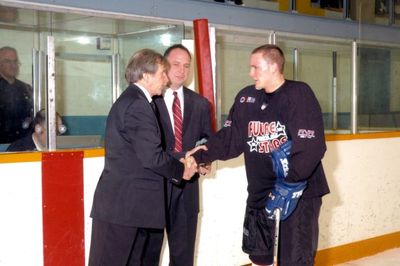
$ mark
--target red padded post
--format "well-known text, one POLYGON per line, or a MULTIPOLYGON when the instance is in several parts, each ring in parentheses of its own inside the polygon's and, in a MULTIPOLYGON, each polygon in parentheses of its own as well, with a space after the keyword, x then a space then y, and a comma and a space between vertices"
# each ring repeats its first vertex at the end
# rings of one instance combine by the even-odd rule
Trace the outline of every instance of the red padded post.
POLYGON ((42 181, 43 225, 43 240, 44 262, 44 266, 84 266, 85 262, 84 221, 83 182, 83 151, 77 152, 47 152, 42 154, 42 181))
POLYGON ((211 114, 212 127, 215 132, 216 128, 216 117, 214 97, 213 77, 212 72, 212 66, 209 34, 208 23, 208 19, 197 19, 193 21, 194 29, 195 50, 196 54, 197 69, 199 86, 199 91, 201 95, 208 99, 210 103, 211 107, 211 114))

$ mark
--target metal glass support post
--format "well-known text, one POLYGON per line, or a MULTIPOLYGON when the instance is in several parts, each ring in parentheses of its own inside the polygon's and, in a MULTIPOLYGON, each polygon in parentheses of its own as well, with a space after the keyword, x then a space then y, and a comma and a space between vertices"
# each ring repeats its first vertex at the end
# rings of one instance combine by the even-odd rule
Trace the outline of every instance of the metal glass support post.
POLYGON ((120 56, 117 52, 116 54, 113 54, 111 60, 112 58, 112 103, 114 103, 116 101, 120 94, 120 56))
POLYGON ((390 0, 389 2, 388 0, 388 5, 389 19, 388 24, 390 25, 394 25, 395 23, 395 9, 394 2, 395 2, 394 0, 390 0))
POLYGON ((358 96, 358 73, 357 68, 358 70, 357 61, 357 49, 358 51, 357 42, 353 40, 352 45, 352 74, 351 72, 352 78, 352 95, 351 116, 351 133, 356 135, 357 131, 357 108, 358 102, 357 104, 358 96))
POLYGON ((350 15, 350 0, 343 0, 343 19, 351 20, 350 15))
POLYGON ((299 49, 295 48, 293 50, 293 80, 298 80, 298 50, 299 49))
POLYGON ((290 0, 290 1, 289 5, 290 3, 289 10, 290 12, 297 13, 296 0, 290 0))
POLYGON ((40 73, 40 60, 39 62, 40 56, 39 51, 34 48, 32 50, 32 77, 33 97, 33 108, 34 116, 40 109, 40 102, 41 98, 40 93, 41 84, 40 73))
POLYGON ((55 89, 55 57, 54 36, 48 36, 47 39, 47 82, 46 105, 46 112, 47 134, 47 147, 50 152, 56 150, 56 120, 55 89))
POLYGON ((276 35, 275 31, 274 31, 270 33, 269 36, 268 43, 271 44, 275 45, 276 43, 276 35))
POLYGON ((334 51, 332 53, 332 61, 333 63, 332 68, 333 72, 332 83, 332 130, 336 130, 337 128, 337 53, 338 52, 334 51))

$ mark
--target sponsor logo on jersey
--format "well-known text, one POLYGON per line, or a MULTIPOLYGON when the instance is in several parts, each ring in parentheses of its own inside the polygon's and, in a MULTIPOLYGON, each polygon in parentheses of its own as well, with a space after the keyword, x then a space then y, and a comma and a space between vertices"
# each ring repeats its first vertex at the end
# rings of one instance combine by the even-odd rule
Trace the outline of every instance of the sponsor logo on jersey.
POLYGON ((254 103, 255 102, 255 98, 253 97, 247 97, 247 98, 246 102, 250 103, 254 103))
POLYGON ((224 127, 230 127, 232 123, 232 121, 230 120, 226 120, 224 123, 224 127))
POLYGON ((285 130, 285 126, 278 121, 267 122, 255 121, 250 121, 248 124, 248 138, 251 140, 247 142, 250 148, 250 152, 269 153, 277 148, 288 139, 285 130))
POLYGON ((243 102, 250 103, 255 103, 255 98, 250 96, 247 97, 243 96, 240 98, 240 103, 245 103, 243 102))
POLYGON ((300 129, 299 128, 298 135, 301 138, 309 138, 307 139, 315 138, 315 132, 314 130, 300 129))

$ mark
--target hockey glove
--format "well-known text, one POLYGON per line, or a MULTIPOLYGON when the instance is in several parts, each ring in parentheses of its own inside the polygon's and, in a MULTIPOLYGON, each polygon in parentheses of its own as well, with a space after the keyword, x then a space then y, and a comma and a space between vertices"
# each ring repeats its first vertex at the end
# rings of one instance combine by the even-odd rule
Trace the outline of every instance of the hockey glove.
POLYGON ((278 208, 281 210, 281 219, 279 220, 284 220, 288 218, 292 213, 295 209, 300 198, 303 192, 306 187, 307 183, 306 181, 294 183, 288 183, 281 180, 276 183, 273 189, 270 193, 267 200, 265 205, 265 209, 267 213, 267 217, 270 219, 275 219, 274 211, 278 208))
POLYGON ((282 180, 287 176, 289 169, 289 162, 288 157, 289 157, 292 145, 292 141, 289 140, 284 143, 277 149, 271 152, 271 157, 273 168, 273 170, 277 178, 282 180))

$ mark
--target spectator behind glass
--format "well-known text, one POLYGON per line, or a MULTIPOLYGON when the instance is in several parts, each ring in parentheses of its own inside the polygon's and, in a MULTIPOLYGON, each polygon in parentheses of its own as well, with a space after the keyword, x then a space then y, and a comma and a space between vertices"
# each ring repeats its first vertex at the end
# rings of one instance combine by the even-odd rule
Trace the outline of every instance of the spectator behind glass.
POLYGON ((20 64, 16 49, 6 46, 1 48, 0 49, 0 143, 10 143, 27 135, 30 131, 29 127, 33 119, 33 107, 32 90, 31 86, 21 81, 16 78, 19 72, 19 68, 20 64))
MULTIPOLYGON (((36 115, 34 119, 32 129, 32 133, 14 142, 8 147, 7 151, 42 151, 46 149, 47 136, 46 121, 45 117, 47 112, 43 109, 36 113, 36 115)), ((57 126, 57 135, 61 135, 65 133, 67 129, 62 120, 61 116, 56 112, 57 122, 56 120, 57 126)))

